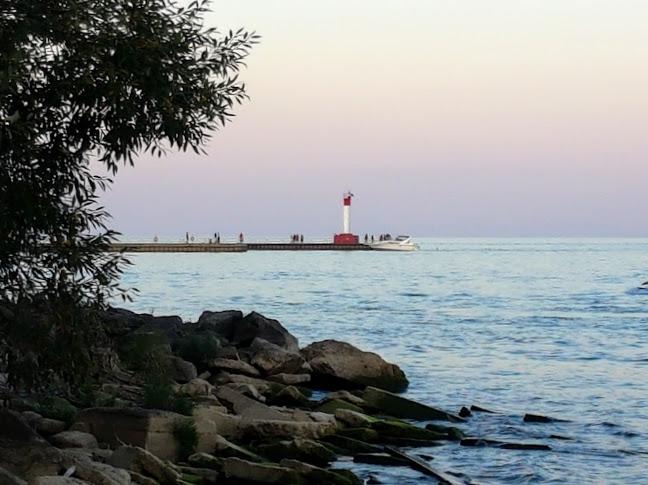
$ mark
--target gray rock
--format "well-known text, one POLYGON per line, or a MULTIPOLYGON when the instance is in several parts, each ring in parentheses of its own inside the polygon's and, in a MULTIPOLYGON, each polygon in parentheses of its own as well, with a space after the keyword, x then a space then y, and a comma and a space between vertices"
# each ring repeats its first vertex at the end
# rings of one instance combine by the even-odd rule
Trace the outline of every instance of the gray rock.
POLYGON ((197 378, 195 378, 190 381, 178 387, 178 393, 193 397, 207 396, 213 393, 214 386, 207 381, 197 378))
POLYGON ((187 462, 191 465, 197 467, 204 468, 208 468, 216 470, 221 470, 223 465, 223 459, 214 456, 208 453, 200 452, 192 455, 188 457, 187 462))
POLYGON ((276 484, 288 484, 299 483, 300 480, 299 473, 292 469, 271 464, 265 464, 255 463, 237 458, 232 458, 224 459, 223 471, 226 477, 246 481, 257 483, 276 484))
POLYGON ((52 436, 50 440, 54 445, 60 448, 85 448, 89 449, 98 448, 98 443, 96 438, 92 434, 79 431, 63 431, 52 436))
POLYGON ((172 356, 170 360, 172 376, 173 380, 179 383, 185 383, 190 381, 198 376, 196 366, 192 363, 182 359, 176 356, 172 356))
POLYGON ((299 374, 281 373, 268 376, 268 380, 286 385, 297 385, 306 384, 310 382, 311 378, 310 374, 299 374))
POLYGON ((274 461, 278 461, 284 458, 294 459, 314 465, 321 466, 326 466, 336 458, 335 453, 327 447, 313 440, 297 438, 293 440, 284 440, 272 443, 261 445, 258 448, 259 453, 268 458, 274 461))
POLYGON ((275 405, 293 407, 305 407, 309 406, 310 402, 308 398, 301 393, 296 387, 292 386, 288 386, 283 389, 277 394, 273 397, 271 403, 275 405))
POLYGON ((36 424, 36 430, 40 433, 46 435, 50 435, 59 433, 65 430, 67 426, 65 422, 59 420, 46 418, 41 418, 36 424))
POLYGON ((373 386, 392 391, 399 392, 405 390, 408 385, 408 381, 404 373, 399 367, 384 360, 377 354, 363 351, 347 343, 334 340, 324 340, 310 345, 301 351, 302 356, 308 361, 313 370, 312 376, 314 384, 326 387, 342 387, 353 388, 369 386, 373 386))
POLYGON ((383 390, 372 387, 368 387, 363 394, 363 398, 368 405, 376 409, 383 411, 389 415, 401 418, 423 420, 433 420, 437 419, 458 422, 464 421, 464 419, 456 415, 397 395, 383 390))
POLYGON ((302 356, 296 351, 290 351, 285 349, 280 346, 261 338, 257 337, 251 342, 249 350, 251 354, 250 363, 261 370, 265 375, 280 374, 308 373, 311 369, 302 356))
POLYGON ((243 312, 236 310, 228 310, 226 311, 213 312, 211 311, 205 311, 201 314, 197 323, 200 330, 206 330, 211 331, 222 337, 226 340, 230 340, 234 332, 234 328, 243 318, 243 312))
POLYGON ((153 478, 162 484, 167 484, 171 485, 175 484, 180 477, 178 472, 151 453, 139 447, 127 446, 122 446, 117 448, 108 460, 108 464, 119 468, 136 472, 153 478))
POLYGON ((239 347, 246 347, 250 345, 255 338, 261 338, 286 350, 292 352, 299 352, 298 339, 288 332, 277 320, 269 319, 258 313, 252 312, 234 327, 230 342, 239 347))
POLYGON ((256 377, 260 376, 259 371, 251 365, 243 361, 230 359, 219 358, 215 358, 206 363, 209 369, 223 370, 232 373, 247 375, 252 377, 256 377))
POLYGON ((0 466, 0 484, 5 485, 28 485, 27 482, 5 469, 0 466))

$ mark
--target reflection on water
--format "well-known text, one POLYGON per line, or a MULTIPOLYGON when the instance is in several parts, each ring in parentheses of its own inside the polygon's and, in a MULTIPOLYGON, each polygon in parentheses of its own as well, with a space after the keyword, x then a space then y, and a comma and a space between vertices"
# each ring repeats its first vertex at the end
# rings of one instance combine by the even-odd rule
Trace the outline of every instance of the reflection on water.
MULTIPOLYGON (((131 308, 158 314, 178 314, 187 320, 196 319, 203 309, 229 309, 256 310, 278 319, 305 344, 323 338, 338 338, 377 352, 405 369, 411 381, 409 396, 457 411, 462 405, 479 404, 500 414, 475 414, 468 427, 474 435, 548 443, 553 452, 469 448, 451 444, 419 451, 435 456, 435 466, 460 473, 482 483, 552 482, 557 483, 638 483, 647 479, 648 419, 648 294, 634 289, 648 278, 648 240, 500 239, 426 239, 420 252, 399 254, 364 252, 252 252, 244 254, 142 254, 131 257, 135 263, 124 282, 141 290, 131 308), (529 411, 563 418, 569 422, 545 424, 522 423, 522 415, 529 411)), ((387 468, 378 473, 383 482, 421 483, 421 475, 411 470, 387 468)), ((354 465, 357 471, 377 469, 354 465)))

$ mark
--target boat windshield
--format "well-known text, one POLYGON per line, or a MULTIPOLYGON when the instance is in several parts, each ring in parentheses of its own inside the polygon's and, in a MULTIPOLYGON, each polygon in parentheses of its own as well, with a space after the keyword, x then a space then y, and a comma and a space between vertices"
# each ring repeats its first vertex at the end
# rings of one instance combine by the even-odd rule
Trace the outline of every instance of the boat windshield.
POLYGON ((396 241, 406 241, 406 240, 410 239, 410 237, 405 235, 399 235, 396 239, 396 241))

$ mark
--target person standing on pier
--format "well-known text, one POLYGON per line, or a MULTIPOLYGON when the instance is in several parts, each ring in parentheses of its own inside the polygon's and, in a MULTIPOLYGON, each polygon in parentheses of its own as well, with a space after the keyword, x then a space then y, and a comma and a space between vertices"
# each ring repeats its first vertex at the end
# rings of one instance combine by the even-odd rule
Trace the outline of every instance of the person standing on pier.
POLYGON ((244 242, 244 236, 242 232, 239 235, 239 242, 242 243, 244 242))
POLYGON ((186 243, 189 243, 189 234, 190 233, 186 232, 186 243))
POLYGON ((303 243, 304 241, 304 237, 303 233, 300 237, 300 243, 303 243))

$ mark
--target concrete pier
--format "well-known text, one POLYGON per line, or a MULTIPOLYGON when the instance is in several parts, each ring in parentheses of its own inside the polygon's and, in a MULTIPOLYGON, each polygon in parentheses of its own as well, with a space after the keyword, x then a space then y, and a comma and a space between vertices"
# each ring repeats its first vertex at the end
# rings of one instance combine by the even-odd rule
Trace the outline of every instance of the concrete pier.
POLYGON ((373 249, 368 245, 362 244, 307 243, 274 243, 270 242, 248 243, 227 243, 223 244, 209 243, 167 243, 159 242, 145 243, 137 242, 125 243, 113 243, 110 248, 111 251, 118 252, 141 253, 177 253, 200 252, 220 253, 227 252, 271 251, 364 251, 373 249))
POLYGON ((159 242, 155 243, 143 243, 136 242, 132 243, 115 243, 111 244, 110 250, 116 252, 126 252, 141 253, 156 252, 173 253, 196 252, 212 252, 216 253, 227 252, 245 252, 249 249, 246 244, 238 244, 234 243, 230 244, 198 243, 165 243, 159 242))

